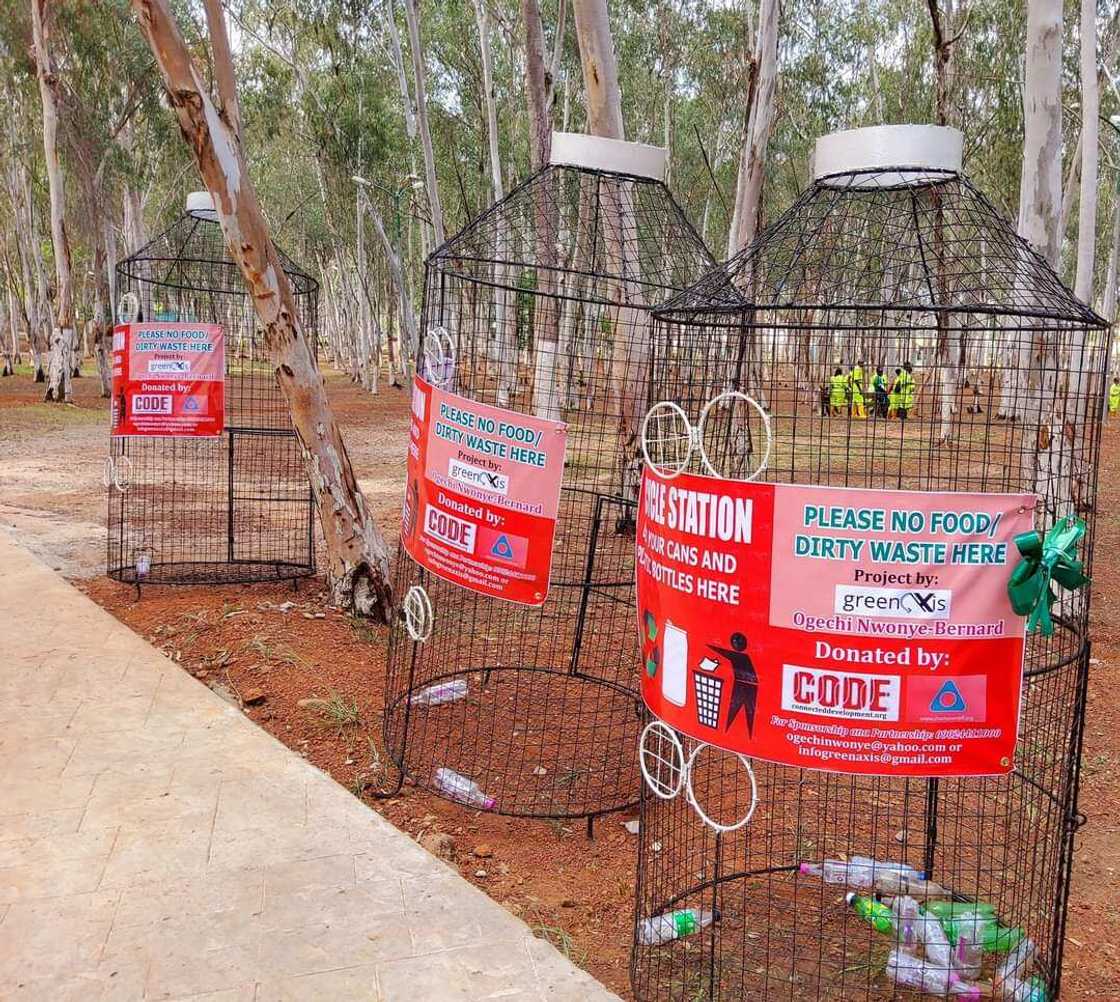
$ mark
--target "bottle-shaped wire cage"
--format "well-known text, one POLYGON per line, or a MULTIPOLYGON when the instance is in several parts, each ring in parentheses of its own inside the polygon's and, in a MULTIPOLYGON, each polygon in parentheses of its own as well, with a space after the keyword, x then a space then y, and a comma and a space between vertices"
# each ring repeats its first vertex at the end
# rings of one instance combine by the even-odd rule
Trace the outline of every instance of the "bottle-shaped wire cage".
MULTIPOLYGON (((315 573, 313 500, 300 448, 239 268, 230 258, 211 200, 204 192, 189 197, 186 213, 169 228, 116 266, 116 302, 129 293, 136 297, 137 320, 219 324, 225 335, 225 431, 217 438, 112 436, 108 472, 108 575, 114 579, 133 584, 229 583, 297 579, 315 573)), ((318 319, 318 282, 280 252, 304 333, 315 344, 318 319)))
POLYGON ((427 263, 421 336, 445 330, 456 348, 455 375, 444 387, 472 400, 566 421, 568 435, 548 597, 538 608, 477 595, 424 572, 402 548, 395 569, 395 594, 402 599, 415 584, 425 588, 433 610, 433 630, 425 642, 415 643, 398 620, 391 634, 384 721, 385 748, 404 777, 455 800, 464 797, 436 773, 446 769, 473 782, 494 811, 508 815, 589 818, 637 803, 639 781, 631 750, 640 731, 633 622, 633 525, 637 499, 638 429, 646 395, 651 308, 714 267, 714 261, 663 182, 665 151, 636 144, 558 133, 553 136, 551 162, 434 252, 427 263), (463 698, 429 701, 430 686, 457 680, 463 698))
MULTIPOLYGON (((694 419, 707 400, 731 388, 747 394, 769 409, 772 451, 763 481, 914 491, 1024 492, 1036 494, 1035 527, 1042 531, 1072 512, 1089 522, 1082 557, 1091 560, 1096 481, 1109 336, 1107 325, 1075 296, 960 171, 960 133, 922 126, 838 133, 818 142, 813 185, 747 249, 658 310, 653 339, 653 380, 694 419), (867 418, 860 420, 851 401, 829 400, 829 376, 863 363, 867 418), (915 386, 906 398, 869 389, 878 369, 892 380, 910 362, 915 386)), ((1088 588, 1063 594, 1053 635, 1027 637, 1018 748, 1013 771, 1005 777, 925 779, 855 776, 753 761, 758 803, 748 825, 732 832, 706 825, 684 796, 662 800, 643 785, 632 984, 639 1000, 828 999, 923 997, 898 987, 885 968, 894 940, 861 920, 845 902, 846 886, 799 872, 802 864, 857 857, 908 864, 964 902, 989 904, 1003 926, 1023 930, 1036 946, 1034 964, 1014 998, 1051 999, 1058 994, 1074 835, 1081 822, 1077 794, 1089 657, 1088 588), (688 908, 702 929, 682 938, 651 936, 643 921, 688 908)), ((718 822, 742 817, 752 799, 747 773, 736 756, 710 748, 698 757, 690 778, 697 802, 718 822)), ((764 430, 748 407, 727 407, 704 435, 720 474, 742 478, 758 467, 764 430)), ((979 977, 990 985, 1002 955, 989 954, 979 977)), ((756 656, 761 686, 774 668, 756 656)), ((698 743, 679 733, 686 761, 698 743)))

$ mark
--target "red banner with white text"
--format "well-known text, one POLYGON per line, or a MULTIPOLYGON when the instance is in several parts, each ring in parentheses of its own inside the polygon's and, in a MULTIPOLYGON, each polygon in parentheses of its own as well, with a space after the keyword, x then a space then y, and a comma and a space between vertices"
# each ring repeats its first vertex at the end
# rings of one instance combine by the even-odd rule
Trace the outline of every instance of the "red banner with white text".
POLYGON ((1010 772, 1017 737, 1024 642, 1024 620, 1012 612, 1005 587, 1017 557, 1013 537, 1032 528, 1033 496, 1017 495, 881 491, 741 482, 691 475, 666 480, 647 468, 643 478, 637 535, 637 594, 645 703, 656 716, 696 739, 765 760, 838 772, 924 776, 991 775, 1010 772))
POLYGON ((221 435, 224 429, 224 335, 220 325, 157 322, 122 324, 114 326, 112 358, 111 434, 115 436, 161 436, 212 437, 221 435))

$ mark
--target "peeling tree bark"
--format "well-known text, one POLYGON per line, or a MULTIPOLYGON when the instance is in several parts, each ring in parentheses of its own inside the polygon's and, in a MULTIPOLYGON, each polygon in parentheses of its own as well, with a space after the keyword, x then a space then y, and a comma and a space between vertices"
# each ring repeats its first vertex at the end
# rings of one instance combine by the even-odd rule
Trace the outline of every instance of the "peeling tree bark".
MULTIPOLYGON (((312 351, 301 328, 291 289, 271 238, 235 132, 225 114, 235 103, 234 94, 222 95, 223 112, 219 112, 166 0, 131 0, 142 31, 159 65, 168 101, 213 200, 227 246, 246 283, 280 387, 288 403, 318 507, 325 543, 331 601, 340 607, 387 622, 391 609, 387 550, 360 489, 312 351)), ((224 23, 211 24, 212 33, 225 32, 224 23)), ((232 67, 216 76, 233 81, 232 67)), ((224 46, 212 44, 217 57, 224 46)))
POLYGON ((773 120, 778 73, 777 60, 777 40, 780 11, 778 0, 761 0, 752 69, 753 84, 749 100, 737 182, 736 195, 728 239, 727 256, 731 257, 753 240, 759 226, 762 187, 764 178, 767 147, 773 120))
POLYGON ((58 153, 58 81, 54 71, 49 48, 49 0, 32 0, 32 26, 36 67, 42 106, 44 154, 49 187, 52 244, 54 253, 57 287, 57 310, 51 335, 45 401, 65 402, 71 398, 72 358, 76 347, 72 295, 70 247, 65 225, 65 203, 62 173, 58 153))
POLYGON ((1061 194, 1061 64, 1062 0, 1029 0, 1027 7, 1026 69, 1024 87, 1024 157, 1020 191, 1019 232, 1056 270, 1058 263, 1059 236, 1058 228, 1061 194))

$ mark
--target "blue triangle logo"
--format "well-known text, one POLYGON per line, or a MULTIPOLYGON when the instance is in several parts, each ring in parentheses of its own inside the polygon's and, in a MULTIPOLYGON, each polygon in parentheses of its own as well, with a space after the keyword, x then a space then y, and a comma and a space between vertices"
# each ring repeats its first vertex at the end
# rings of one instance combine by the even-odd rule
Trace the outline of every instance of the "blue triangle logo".
POLYGON ((511 560, 514 559, 514 553, 511 545, 506 535, 502 534, 493 544, 491 550, 491 555, 503 559, 511 560))
POLYGON ((930 712, 961 712, 966 709, 967 705, 956 683, 951 680, 946 680, 934 696, 930 705, 930 712))

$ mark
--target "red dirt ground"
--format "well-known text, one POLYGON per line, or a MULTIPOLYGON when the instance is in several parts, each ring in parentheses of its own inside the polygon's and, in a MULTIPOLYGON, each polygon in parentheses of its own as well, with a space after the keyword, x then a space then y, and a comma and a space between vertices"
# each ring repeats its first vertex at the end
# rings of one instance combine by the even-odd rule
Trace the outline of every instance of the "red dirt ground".
MULTIPOLYGON (((86 593, 205 682, 221 689, 261 726, 357 793, 399 828, 446 855, 462 874, 553 941, 617 993, 629 997, 627 970, 636 840, 622 828, 622 815, 599 820, 594 841, 586 841, 582 824, 511 819, 472 813, 408 786, 393 800, 377 801, 366 790, 380 778, 379 743, 386 633, 326 608, 322 581, 304 582, 296 593, 287 585, 269 585, 146 589, 138 602, 134 590, 102 578, 74 582, 86 593)), ((1116 742, 1120 719, 1115 693, 1120 682, 1120 573, 1110 558, 1120 550, 1120 420, 1106 428, 1101 472, 1094 610, 1094 651, 1080 801, 1089 821, 1077 840, 1065 959, 1064 999, 1120 999, 1120 921, 1116 876, 1120 846, 1120 756, 1116 742)), ((386 389, 377 399, 361 393, 340 376, 330 378, 331 391, 357 469, 383 527, 392 533, 403 471, 407 395, 386 389)), ((24 377, 0 381, 0 416, 39 402, 40 389, 24 377)), ((99 408, 89 378, 82 381, 80 408, 99 408)), ((105 432, 99 423, 90 438, 99 444, 88 461, 100 465, 105 432)), ((79 492, 85 505, 95 507, 99 488, 90 482, 79 492)), ((42 498, 42 509, 59 512, 59 498, 42 498)), ((42 448, 34 435, 25 446, 42 448)))

